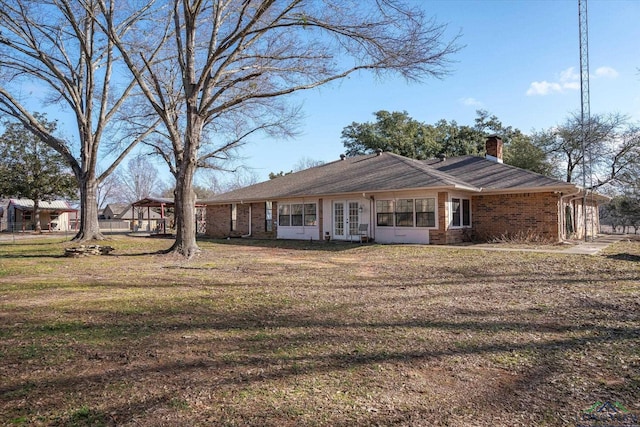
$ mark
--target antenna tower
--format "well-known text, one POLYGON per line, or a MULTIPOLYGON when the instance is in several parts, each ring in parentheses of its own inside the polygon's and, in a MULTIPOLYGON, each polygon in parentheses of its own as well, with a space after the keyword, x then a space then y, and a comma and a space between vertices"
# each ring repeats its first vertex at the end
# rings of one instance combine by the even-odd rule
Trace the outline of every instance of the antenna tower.
POLYGON ((587 141, 591 122, 590 117, 589 73, 588 36, 587 0, 578 0, 579 30, 580 66, 581 98, 581 139, 582 161, 582 185, 584 190, 583 203, 584 240, 588 241, 587 234, 587 173, 589 176, 590 187, 592 183, 591 162, 590 147, 587 141))

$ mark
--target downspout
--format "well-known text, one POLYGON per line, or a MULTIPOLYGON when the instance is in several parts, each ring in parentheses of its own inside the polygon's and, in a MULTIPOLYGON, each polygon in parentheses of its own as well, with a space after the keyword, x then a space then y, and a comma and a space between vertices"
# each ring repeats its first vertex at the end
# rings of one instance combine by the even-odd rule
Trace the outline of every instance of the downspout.
POLYGON ((370 215, 370 231, 371 239, 375 241, 375 232, 377 223, 376 218, 376 212, 374 211, 375 207, 375 200, 373 195, 369 197, 370 209, 369 208, 370 215))
POLYGON ((569 202, 577 198, 573 196, 577 195, 583 190, 579 189, 575 192, 560 197, 560 207, 559 205, 561 219, 560 224, 560 235, 562 240, 567 240, 568 236, 562 237, 566 228, 566 222, 565 224, 566 218, 565 214, 564 203, 566 198, 572 198, 567 202, 569 202))
MULTIPOLYGON (((249 204, 249 213, 248 230, 248 234, 244 235, 241 235, 241 238, 246 238, 251 236, 252 234, 252 206, 250 202, 249 204)), ((242 200, 241 203, 242 204, 243 204, 242 200)))

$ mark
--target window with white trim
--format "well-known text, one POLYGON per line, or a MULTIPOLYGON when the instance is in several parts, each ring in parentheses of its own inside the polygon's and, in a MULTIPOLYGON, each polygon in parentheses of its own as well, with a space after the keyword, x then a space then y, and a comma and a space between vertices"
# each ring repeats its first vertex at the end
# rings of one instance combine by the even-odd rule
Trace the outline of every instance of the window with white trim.
POLYGON ((300 204, 278 204, 278 226, 293 226, 297 227, 305 225, 308 226, 312 226, 317 225, 317 203, 312 203, 300 204))
POLYGON ((415 199, 416 223, 416 227, 436 227, 435 214, 435 198, 427 198, 425 199, 415 199))
POLYGON ((414 227, 414 203, 413 199, 398 199, 396 203, 395 216, 395 223, 397 227, 414 227))
POLYGON ((420 199, 376 200, 376 225, 382 227, 432 227, 436 227, 436 198, 423 198, 420 199))
POLYGON ((274 230, 273 229, 273 205, 271 201, 266 201, 265 204, 265 230, 269 232, 274 230))
POLYGON ((452 220, 451 227, 470 227, 471 223, 470 200, 461 198, 452 198, 451 201, 452 216, 452 220))
POLYGON ((303 204, 292 204, 291 207, 291 226, 302 226, 303 224, 303 204))
POLYGON ((231 231, 237 231, 237 205, 238 204, 234 203, 231 206, 231 231))
POLYGON ((279 226, 290 226, 291 224, 291 205, 285 204, 282 204, 278 205, 278 222, 279 226))
POLYGON ((393 216, 394 210, 394 204, 392 200, 376 200, 376 214, 377 220, 376 222, 377 226, 384 227, 388 226, 391 227, 394 225, 394 220, 393 216))
POLYGON ((304 204, 304 225, 307 226, 313 226, 317 225, 317 221, 316 204, 314 203, 306 203, 308 204, 304 204))

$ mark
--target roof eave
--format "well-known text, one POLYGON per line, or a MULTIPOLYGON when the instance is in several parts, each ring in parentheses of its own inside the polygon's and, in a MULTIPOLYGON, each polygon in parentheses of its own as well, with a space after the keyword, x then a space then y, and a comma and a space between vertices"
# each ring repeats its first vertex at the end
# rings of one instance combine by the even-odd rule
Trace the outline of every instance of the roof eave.
POLYGON ((275 200, 281 200, 307 198, 327 198, 346 197, 352 195, 365 193, 369 194, 388 193, 412 191, 445 191, 458 190, 474 192, 482 192, 481 188, 453 184, 453 185, 426 187, 404 188, 372 190, 356 190, 347 192, 335 193, 313 194, 286 195, 254 198, 239 198, 216 200, 210 200, 201 202, 207 205, 221 205, 235 203, 245 204, 275 200))
POLYGON ((575 191, 579 189, 577 186, 570 184, 572 185, 560 186, 551 186, 529 187, 517 187, 500 189, 482 188, 480 192, 483 194, 492 195, 508 194, 519 193, 537 193, 548 192, 561 193, 569 191, 575 191))

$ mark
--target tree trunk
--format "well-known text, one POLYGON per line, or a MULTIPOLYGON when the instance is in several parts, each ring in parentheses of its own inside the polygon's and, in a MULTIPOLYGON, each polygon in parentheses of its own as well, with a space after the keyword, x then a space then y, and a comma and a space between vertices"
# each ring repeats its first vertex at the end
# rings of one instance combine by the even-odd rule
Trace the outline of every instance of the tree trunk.
POLYGON ((97 193, 97 183, 95 179, 85 179, 79 180, 81 202, 80 223, 80 229, 72 241, 104 240, 105 238, 101 232, 99 227, 98 218, 97 193))
POLYGON ((196 239, 195 214, 195 194, 193 191, 191 179, 177 180, 175 194, 176 239, 173 245, 169 250, 170 252, 177 253, 186 257, 190 258, 200 252, 196 239))
POLYGON ((193 177, 195 170, 195 161, 193 164, 183 166, 176 181, 175 198, 175 215, 176 239, 173 245, 167 252, 176 253, 189 258, 199 253, 200 249, 197 244, 196 239, 195 205, 196 197, 193 188, 193 177))
POLYGON ((33 216, 34 226, 34 231, 37 233, 42 233, 42 231, 40 221, 40 214, 39 199, 35 197, 34 202, 33 216))

